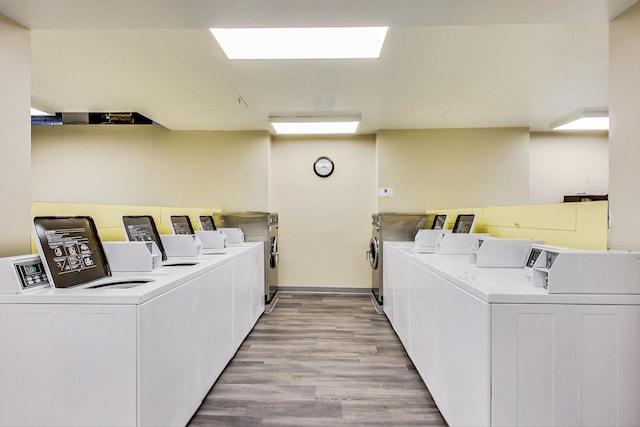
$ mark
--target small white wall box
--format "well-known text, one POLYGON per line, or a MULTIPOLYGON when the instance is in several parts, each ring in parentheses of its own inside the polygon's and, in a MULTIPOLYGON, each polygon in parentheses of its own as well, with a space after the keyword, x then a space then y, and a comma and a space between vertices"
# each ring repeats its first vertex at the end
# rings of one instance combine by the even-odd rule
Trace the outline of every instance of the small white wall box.
POLYGON ((156 243, 152 241, 132 241, 128 242, 103 242, 103 248, 112 272, 147 272, 160 267, 162 262, 162 255, 156 243))
POLYGON ((532 279, 534 286, 545 288, 549 293, 586 294, 640 294, 640 252, 618 251, 593 251, 564 249, 542 249, 532 268, 532 279))
POLYGON ((486 236, 487 237, 479 237, 473 244, 470 253, 470 263, 480 267, 509 268, 520 268, 524 267, 533 244, 542 244, 543 242, 539 240, 525 239, 511 239, 486 236))
POLYGON ((167 257, 195 257, 202 254, 202 243, 196 235, 174 234, 170 235, 168 234, 164 234, 160 236, 167 257))
POLYGON ((227 237, 228 241, 226 241, 230 244, 235 243, 243 243, 244 241, 244 234, 240 228, 219 228, 227 237))
POLYGON ((473 245, 478 238, 488 236, 487 234, 481 233, 446 233, 436 244, 436 252, 441 254, 460 255, 468 255, 470 252, 473 245))
POLYGON ((215 231, 196 231, 195 233, 201 241, 203 249, 220 249, 226 247, 227 243, 227 237, 220 229, 215 231))
POLYGON ((415 246, 419 248, 434 248, 438 239, 440 239, 446 234, 452 232, 449 230, 425 229, 420 229, 417 233, 414 240, 415 242, 415 246))
POLYGON ((15 294, 22 293, 51 286, 44 267, 39 255, 35 254, 0 258, 0 293, 7 294, 15 294))

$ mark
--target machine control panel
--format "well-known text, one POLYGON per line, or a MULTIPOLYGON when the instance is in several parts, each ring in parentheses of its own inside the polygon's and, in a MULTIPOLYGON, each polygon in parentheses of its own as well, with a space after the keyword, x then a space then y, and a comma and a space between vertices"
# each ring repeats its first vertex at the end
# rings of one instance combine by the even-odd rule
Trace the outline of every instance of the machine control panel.
POLYGON ((539 245, 543 243, 541 240, 525 239, 518 239, 491 237, 479 237, 472 246, 470 253, 470 263, 479 267, 502 268, 520 268, 531 263, 531 269, 542 249, 536 248, 536 252, 531 250, 533 244, 539 245))
POLYGON ((7 294, 18 294, 32 290, 51 286, 51 284, 44 265, 39 255, 35 254, 0 258, 0 293, 7 294))
POLYGON ((640 252, 606 250, 600 251, 563 248, 541 247, 531 249, 526 266, 532 268, 532 285, 545 289, 548 293, 583 294, 640 294, 640 252))
POLYGON ((25 290, 33 288, 41 285, 45 285, 49 286, 49 281, 42 263, 39 259, 37 260, 17 262, 14 264, 22 289, 25 290))

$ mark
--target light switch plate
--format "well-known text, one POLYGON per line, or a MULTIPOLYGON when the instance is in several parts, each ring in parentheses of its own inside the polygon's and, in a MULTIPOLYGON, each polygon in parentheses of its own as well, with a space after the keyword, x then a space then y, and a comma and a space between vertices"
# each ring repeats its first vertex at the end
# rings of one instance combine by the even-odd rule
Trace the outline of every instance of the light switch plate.
POLYGON ((386 187, 384 188, 380 188, 378 189, 378 193, 379 197, 392 197, 393 195, 393 188, 390 188, 386 187))

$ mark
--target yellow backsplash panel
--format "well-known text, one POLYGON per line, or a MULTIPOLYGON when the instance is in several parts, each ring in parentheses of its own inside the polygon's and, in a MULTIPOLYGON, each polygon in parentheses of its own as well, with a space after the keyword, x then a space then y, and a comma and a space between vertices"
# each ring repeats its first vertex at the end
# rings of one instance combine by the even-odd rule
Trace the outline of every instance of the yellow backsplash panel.
POLYGON ((450 229, 455 221, 456 215, 464 213, 476 213, 476 223, 474 231, 480 233, 488 233, 493 236, 508 238, 526 238, 543 240, 547 244, 574 248, 602 250, 607 249, 608 205, 607 201, 560 203, 493 207, 428 210, 427 214, 445 213, 449 215, 445 229, 450 229))
MULTIPOLYGON (((201 215, 209 215, 222 210, 218 208, 163 207, 159 206, 118 205, 84 204, 57 202, 31 202, 31 216, 89 216, 94 219, 101 241, 123 241, 125 238, 121 223, 121 216, 126 215, 150 215, 154 218, 160 234, 173 234, 169 220, 171 215, 189 215, 195 229, 200 230, 198 218, 201 215)), ((31 249, 32 253, 38 252, 32 235, 31 249)))
MULTIPOLYGON (((527 238, 544 240, 546 244, 586 249, 597 249, 602 250, 607 248, 608 201, 585 202, 466 208, 428 210, 428 214, 448 214, 446 229, 451 229, 457 215, 463 213, 474 213, 476 217, 475 232, 488 233, 496 237, 515 238, 527 238)), ((120 241, 125 239, 120 223, 122 215, 152 215, 161 234, 172 234, 169 219, 171 215, 189 215, 196 231, 200 229, 198 218, 201 215, 209 215, 222 211, 218 208, 205 208, 154 206, 84 204, 57 202, 32 202, 31 207, 32 216, 84 215, 94 218, 101 239, 105 241, 120 241)), ((37 251, 34 240, 32 240, 32 253, 37 251)))

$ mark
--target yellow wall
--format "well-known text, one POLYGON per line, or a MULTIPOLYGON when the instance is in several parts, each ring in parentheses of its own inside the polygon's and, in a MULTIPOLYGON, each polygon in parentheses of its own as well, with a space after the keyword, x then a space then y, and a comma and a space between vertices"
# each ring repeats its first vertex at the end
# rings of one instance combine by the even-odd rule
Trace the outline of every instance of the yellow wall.
POLYGON ((457 215, 463 213, 473 213, 477 216, 473 232, 486 233, 497 237, 538 239, 543 240, 546 244, 567 247, 603 250, 607 248, 608 202, 604 201, 590 202, 545 204, 510 206, 431 210, 426 213, 435 213, 448 214, 446 229, 451 229, 457 215))
POLYGON ((610 206, 611 216, 610 247, 618 249, 629 249, 640 250, 640 192, 637 187, 640 182, 640 4, 637 4, 610 23, 610 74, 609 97, 610 130, 609 134, 610 144, 610 206))
MULTIPOLYGON (((210 215, 221 210, 216 208, 201 208, 158 206, 120 205, 86 204, 59 202, 32 202, 31 207, 31 216, 90 216, 94 219, 101 241, 121 241, 126 239, 121 224, 122 215, 149 215, 153 217, 160 234, 173 234, 170 222, 170 215, 188 215, 195 229, 200 230, 199 215, 210 215)), ((36 253, 37 249, 32 238, 31 251, 36 253)))
POLYGON ((14 255, 27 252, 29 247, 29 204, 31 200, 30 189, 30 123, 29 114, 31 91, 30 32, 4 16, 0 14, 0 181, 0 222, 0 257, 14 255))
MULTIPOLYGON (((309 176, 299 167, 296 173, 298 183, 310 178, 306 185, 317 188, 315 194, 331 194, 338 188, 331 203, 324 197, 311 196, 305 199, 307 191, 295 192, 295 184, 277 197, 281 221, 283 213, 287 223, 280 230, 280 250, 283 254, 279 281, 284 286, 333 287, 338 280, 342 281, 340 287, 370 287, 370 269, 362 251, 370 236, 370 212, 366 207, 374 202, 365 200, 368 196, 344 185, 344 179, 353 183, 353 177, 346 174, 332 182, 309 176)), ((476 217, 475 232, 488 233, 497 237, 542 239, 546 244, 586 249, 607 249, 608 205, 606 201, 547 204, 429 210, 429 214, 448 214, 446 229, 451 229, 457 215, 463 213, 474 213, 476 217)), ((198 217, 221 211, 216 208, 122 205, 83 204, 58 202, 32 202, 31 216, 62 215, 66 216, 79 215, 92 216, 102 241, 119 241, 125 239, 120 220, 123 215, 152 215, 161 234, 171 234, 170 215, 189 215, 195 229, 200 229, 198 217)), ((368 151, 366 138, 359 138, 348 145, 357 145, 350 150, 353 157, 361 158, 368 151)), ((348 165, 348 156, 325 147, 323 153, 330 153, 335 162, 344 167, 348 165)), ((279 145, 275 153, 276 163, 286 160, 284 154, 292 148, 279 145)), ((366 179, 367 171, 354 169, 354 173, 366 179)), ((286 173, 275 180, 286 179, 292 174, 286 173)), ((32 252, 37 251, 32 241, 32 252)), ((344 151, 344 141, 340 150, 344 151)))
POLYGON ((372 135, 337 138, 274 138, 271 153, 271 208, 279 213, 280 226, 279 231, 280 252, 279 283, 284 286, 333 287, 359 287, 366 288, 371 286, 371 270, 364 254, 371 235, 371 214, 376 210, 375 151, 375 139, 372 135), (328 178, 320 178, 315 175, 312 168, 313 163, 319 156, 329 156, 335 163, 335 172, 328 178))
POLYGON ((268 132, 239 132, 171 131, 160 126, 142 125, 68 125, 64 126, 32 126, 32 200, 87 203, 175 206, 213 206, 229 210, 266 210, 268 206, 268 163, 270 138, 268 132))
POLYGON ((524 128, 485 129, 383 130, 377 135, 378 187, 390 187, 394 189, 393 197, 379 199, 379 212, 418 211, 440 206, 457 207, 529 203, 529 130, 524 128))

